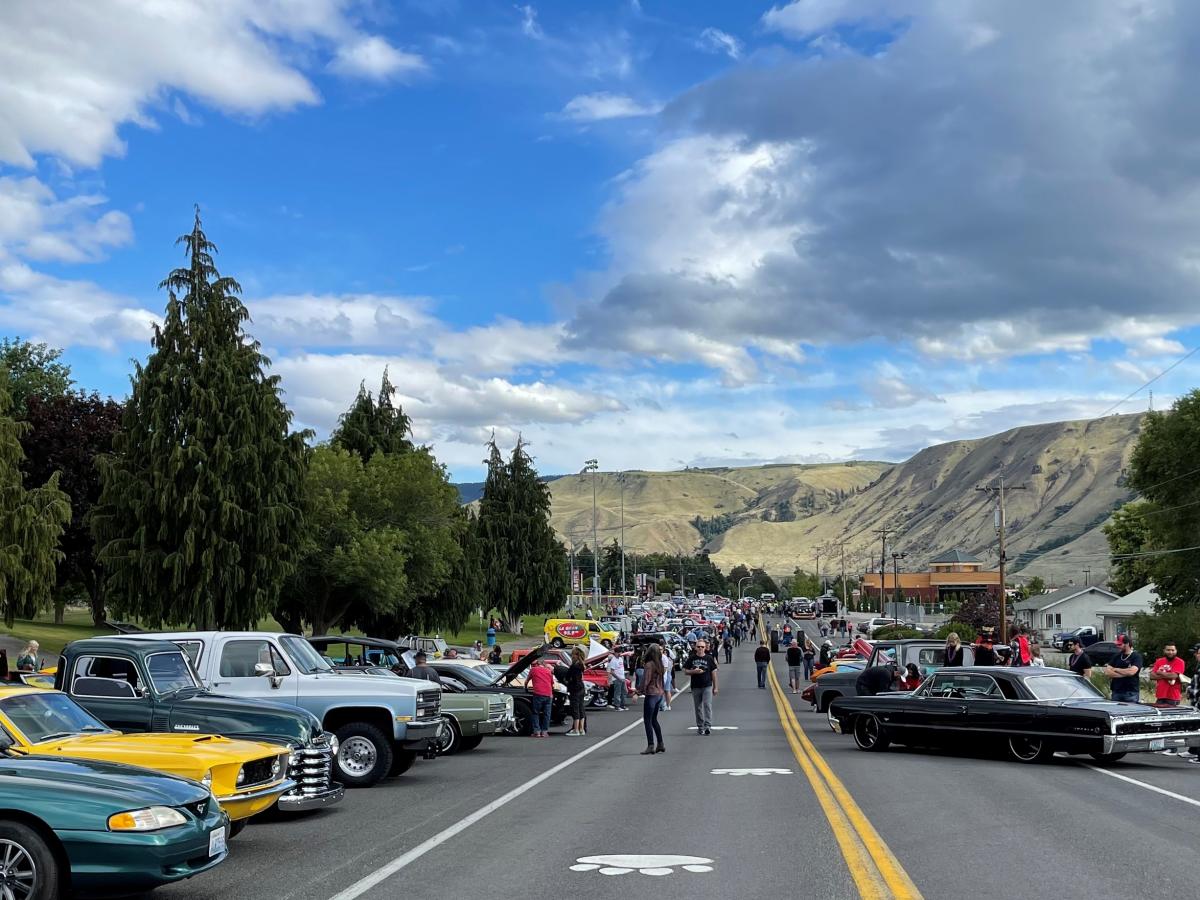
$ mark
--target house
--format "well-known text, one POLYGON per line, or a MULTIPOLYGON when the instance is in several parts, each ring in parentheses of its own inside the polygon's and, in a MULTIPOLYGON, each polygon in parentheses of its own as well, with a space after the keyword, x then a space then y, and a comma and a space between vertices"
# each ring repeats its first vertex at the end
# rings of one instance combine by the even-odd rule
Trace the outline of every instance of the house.
POLYGON ((1119 599, 1118 595, 1105 589, 1093 586, 1086 587, 1070 586, 1047 593, 1032 596, 1013 605, 1013 620, 1027 624, 1031 629, 1045 631, 1049 637, 1055 632, 1071 630, 1083 626, 1096 626, 1102 611, 1119 599))
POLYGON ((1136 613, 1152 613, 1159 598, 1153 584, 1148 584, 1118 599, 1100 610, 1097 614, 1101 620, 1100 628, 1106 639, 1111 640, 1118 634, 1130 633, 1128 621, 1136 613))

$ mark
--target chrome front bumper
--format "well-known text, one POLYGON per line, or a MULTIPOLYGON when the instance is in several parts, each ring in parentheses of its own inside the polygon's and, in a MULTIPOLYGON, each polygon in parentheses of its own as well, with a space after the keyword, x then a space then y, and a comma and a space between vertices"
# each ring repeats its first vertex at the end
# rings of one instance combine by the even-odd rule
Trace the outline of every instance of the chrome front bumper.
POLYGON ((1151 751, 1192 747, 1200 747, 1200 735, 1195 732, 1169 732, 1157 734, 1105 735, 1103 739, 1104 753, 1151 751))

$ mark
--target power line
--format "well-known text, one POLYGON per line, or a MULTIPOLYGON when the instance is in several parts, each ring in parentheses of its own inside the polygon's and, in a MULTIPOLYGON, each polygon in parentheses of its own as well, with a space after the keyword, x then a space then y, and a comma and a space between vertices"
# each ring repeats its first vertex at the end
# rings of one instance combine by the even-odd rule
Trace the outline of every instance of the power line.
POLYGON ((1183 356, 1151 378, 1127 396, 1106 410, 1100 417, 1105 417, 1137 395, 1143 390, 1183 363, 1185 361, 1200 351, 1200 346, 1197 346, 1183 356))
POLYGON ((1167 479, 1166 479, 1139 491, 1143 495, 1152 490, 1163 485, 1168 484, 1188 476, 1200 473, 1200 467, 1167 479))

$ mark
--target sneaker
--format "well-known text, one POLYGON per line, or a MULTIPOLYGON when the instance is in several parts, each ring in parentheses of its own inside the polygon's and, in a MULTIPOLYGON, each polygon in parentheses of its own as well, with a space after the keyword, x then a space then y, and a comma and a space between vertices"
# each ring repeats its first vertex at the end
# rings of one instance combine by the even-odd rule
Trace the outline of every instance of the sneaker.
POLYGON ((705 728, 704 733, 707 737, 711 735, 711 729, 707 728, 705 728))
POLYGON ((1192 756, 1186 759, 1186 762, 1193 764, 1200 764, 1200 757, 1192 756))
POLYGON ((1165 749, 1161 751, 1157 751, 1159 755, 1170 756, 1175 756, 1177 752, 1173 749, 1165 749))

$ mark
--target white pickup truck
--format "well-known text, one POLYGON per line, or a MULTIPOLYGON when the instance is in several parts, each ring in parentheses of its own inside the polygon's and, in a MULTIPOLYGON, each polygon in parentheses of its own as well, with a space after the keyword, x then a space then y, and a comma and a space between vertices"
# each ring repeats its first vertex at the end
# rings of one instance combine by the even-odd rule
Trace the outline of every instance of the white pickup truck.
POLYGON ((261 632, 173 632, 152 634, 140 633, 120 637, 124 640, 171 640, 188 654, 205 686, 220 694, 292 703, 314 714, 339 741, 333 767, 338 780, 351 787, 372 786, 389 775, 400 775, 411 767, 419 754, 432 759, 436 754, 436 740, 441 727, 441 686, 429 681, 404 678, 384 678, 338 672, 301 636, 283 633, 261 632))

